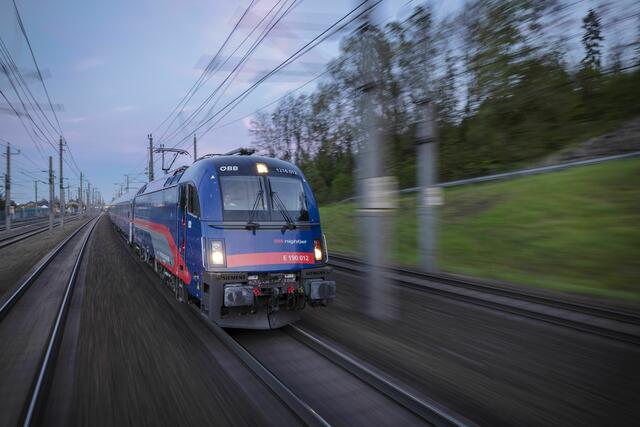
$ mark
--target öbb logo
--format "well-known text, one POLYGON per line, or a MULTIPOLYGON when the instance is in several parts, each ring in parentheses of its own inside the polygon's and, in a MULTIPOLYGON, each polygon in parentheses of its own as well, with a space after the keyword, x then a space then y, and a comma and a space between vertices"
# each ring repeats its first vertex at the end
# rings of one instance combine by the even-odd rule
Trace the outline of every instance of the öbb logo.
POLYGON ((219 170, 222 171, 238 171, 238 166, 220 166, 219 170))

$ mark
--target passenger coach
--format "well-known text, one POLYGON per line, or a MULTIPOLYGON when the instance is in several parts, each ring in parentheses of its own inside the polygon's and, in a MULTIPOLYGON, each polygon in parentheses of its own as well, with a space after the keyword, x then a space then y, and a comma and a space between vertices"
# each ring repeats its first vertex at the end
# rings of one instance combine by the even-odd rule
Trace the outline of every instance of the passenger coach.
POLYGON ((269 329, 279 327, 297 320, 302 309, 308 304, 315 306, 324 305, 335 296, 335 284, 329 267, 326 243, 321 230, 318 207, 310 187, 298 167, 285 161, 260 156, 227 155, 205 157, 141 188, 135 196, 125 196, 115 201, 109 211, 112 221, 146 261, 162 274, 181 300, 195 302, 211 321, 225 327, 269 329))

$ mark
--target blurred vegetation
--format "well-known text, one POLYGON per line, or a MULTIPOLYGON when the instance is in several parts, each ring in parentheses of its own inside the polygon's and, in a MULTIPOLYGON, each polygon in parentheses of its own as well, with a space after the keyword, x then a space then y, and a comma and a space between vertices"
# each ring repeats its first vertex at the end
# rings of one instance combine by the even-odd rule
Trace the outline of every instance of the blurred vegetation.
MULTIPOLYGON (((446 189, 444 206, 440 213, 439 268, 445 271, 520 284, 551 288, 562 291, 640 301, 640 288, 637 280, 640 275, 640 178, 640 159, 628 159, 500 182, 488 183, 446 189)), ((360 251, 355 203, 336 203, 321 208, 321 217, 329 251, 356 255, 360 251)), ((415 195, 401 197, 395 225, 392 259, 396 264, 417 265, 417 227, 415 195)))
MULTIPOLYGON (((625 8, 591 10, 581 19, 576 19, 575 2, 555 0, 528 1, 514 0, 488 1, 473 0, 466 3, 462 11, 435 22, 429 7, 417 7, 407 19, 371 29, 373 43, 368 56, 379 78, 376 90, 381 127, 387 143, 389 173, 397 177, 401 188, 414 186, 416 177, 416 148, 415 125, 421 118, 418 103, 428 98, 437 105, 440 141, 439 179, 445 181, 504 171, 526 165, 560 149, 611 130, 627 119, 640 115, 640 32, 629 40, 608 40, 609 51, 605 51, 604 38, 628 37, 629 18, 640 19, 625 8), (579 63, 570 63, 577 52, 582 59, 579 63)), ((330 63, 314 93, 287 96, 270 112, 260 114, 253 120, 251 130, 257 148, 267 154, 296 162, 304 171, 320 202, 341 200, 353 194, 354 159, 361 141, 357 138, 361 105, 358 100, 362 71, 361 60, 362 38, 354 34, 343 41, 340 56, 330 63)))

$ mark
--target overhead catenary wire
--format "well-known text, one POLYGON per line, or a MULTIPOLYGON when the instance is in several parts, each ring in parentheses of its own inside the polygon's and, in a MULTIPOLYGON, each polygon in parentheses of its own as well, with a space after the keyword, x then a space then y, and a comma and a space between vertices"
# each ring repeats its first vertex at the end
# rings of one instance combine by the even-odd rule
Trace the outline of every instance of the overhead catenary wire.
MULTIPOLYGON (((364 5, 368 1, 363 1, 324 30, 273 69, 264 75, 254 83, 247 89, 233 99, 207 119, 202 121, 199 125, 186 136, 177 142, 172 148, 176 148, 189 138, 197 131, 212 120, 222 112, 226 110, 226 112, 220 119, 224 118, 230 111, 247 97, 250 93, 267 79, 281 70, 334 34, 341 30, 367 12, 379 5, 384 0, 378 0, 358 13, 344 24, 339 25, 364 5)), ((204 132, 200 133, 201 137, 210 131, 219 121, 218 120, 208 127, 204 132)))
MULTIPOLYGON (((252 91, 269 78, 315 47, 334 33, 340 30, 380 4, 384 0, 378 0, 357 14, 344 24, 340 25, 347 18, 363 6, 367 1, 362 2, 307 43, 270 71, 265 74, 247 89, 226 104, 210 117, 204 121, 193 130, 188 135, 173 146, 174 148, 180 145, 192 135, 210 122, 223 111, 227 110, 227 113, 234 108, 252 91)), ((218 122, 215 122, 203 131, 199 133, 201 137, 210 131, 218 122)))
MULTIPOLYGON (((335 63, 331 63, 321 72, 297 87, 288 91, 279 97, 273 100, 253 111, 249 113, 220 125, 211 129, 211 131, 217 130, 231 125, 253 116, 258 113, 286 98, 294 93, 298 92, 317 80, 332 72, 334 68, 352 58, 354 54, 346 58, 339 58, 335 63)), ((402 6, 405 7, 416 0, 409 0, 402 6)))
MULTIPOLYGON (((18 111, 13 104, 1 90, 0 93, 18 118, 22 121, 25 130, 34 144, 43 161, 46 161, 45 156, 40 146, 40 143, 46 143, 57 153, 59 148, 56 145, 57 138, 46 125, 48 124, 54 132, 57 132, 56 128, 43 111, 18 69, 18 68, 3 40, 0 37, 0 64, 4 70, 10 84, 23 109, 22 113, 18 111), (35 129, 32 128, 33 135, 29 131, 22 118, 23 116, 27 117, 35 129), (34 119, 27 105, 31 106, 39 119, 40 126, 34 119), (33 137, 34 135, 40 140, 39 144, 33 137), (36 113, 40 111, 40 116, 36 113)), ((75 168, 68 162, 66 158, 63 158, 64 162, 77 177, 79 170, 76 162, 75 168)))
MULTIPOLYGON (((39 80, 45 94, 48 104, 57 126, 54 126, 48 116, 43 110, 31 92, 12 59, 9 51, 2 42, 7 58, 11 60, 10 67, 14 74, 18 76, 22 83, 23 89, 25 88, 31 96, 37 109, 58 136, 62 138, 66 147, 66 150, 71 160, 70 164, 63 155, 63 160, 73 174, 79 176, 80 169, 67 141, 46 85, 40 68, 19 9, 15 0, 12 0, 16 17, 21 33, 25 40, 39 80)), ((59 151, 55 144, 56 138, 46 129, 53 141, 51 141, 45 137, 46 140, 55 152, 59 151)), ((15 108, 14 113, 18 114, 15 108)), ((25 108, 25 112, 30 115, 25 108)), ((40 153, 44 160, 44 156, 40 153)))
POLYGON ((44 160, 44 156, 37 142, 29 131, 29 129, 26 124, 22 117, 18 112, 11 102, 0 88, 0 95, 6 101, 9 106, 14 112, 20 121, 27 134, 30 138, 36 148, 38 152, 44 160))
MULTIPOLYGON (((20 81, 20 76, 17 72, 15 64, 5 47, 4 41, 0 37, 0 65, 5 72, 8 81, 15 94, 18 101, 22 107, 22 114, 16 109, 6 95, 3 95, 10 107, 19 118, 26 117, 32 124, 31 130, 33 134, 28 132, 30 136, 34 135, 40 142, 33 141, 41 152, 40 143, 52 143, 48 140, 53 136, 51 134, 47 135, 34 119, 26 104, 23 96, 28 97, 27 92, 24 88, 20 81)), ((29 98, 26 102, 29 103, 29 98)))
MULTIPOLYGON (((293 8, 296 4, 300 4, 298 0, 294 0, 286 9, 284 12, 280 13, 286 4, 286 0, 273 15, 259 36, 248 49, 224 79, 198 107, 189 116, 177 129, 165 138, 161 137, 161 142, 165 142, 177 135, 182 130, 188 126, 214 97, 222 90, 221 96, 224 95, 224 85, 243 68, 247 61, 266 37, 293 8)), ((267 17, 271 15, 276 6, 282 2, 278 1, 271 9, 236 48, 218 68, 223 67, 244 44, 267 17)))
MULTIPOLYGON (((216 69, 210 71, 206 79, 202 84, 206 83, 210 79, 214 72, 218 70, 227 63, 232 56, 238 51, 251 36, 267 17, 269 17, 277 6, 283 1, 279 0, 278 2, 274 4, 270 10, 265 15, 253 28, 249 33, 236 48, 234 51, 229 54, 225 61, 220 64, 216 69)), ((191 122, 196 115, 200 112, 209 101, 213 97, 210 95, 194 112, 190 114, 188 118, 170 135, 170 137, 179 132, 187 125, 191 122)), ((302 0, 294 0, 292 4, 287 9, 284 14, 282 14, 276 23, 280 21, 291 9, 291 8, 302 0)), ((276 13, 272 16, 271 22, 273 22, 273 18, 282 10, 282 7, 286 4, 286 0, 285 2, 276 13)), ((146 160, 142 160, 136 167, 136 169, 140 167, 146 160)), ((221 83, 213 93, 214 95, 221 87, 221 83)), ((140 176, 144 174, 144 172, 141 172, 134 176, 140 176)), ((154 165, 159 161, 159 158, 155 158, 154 165)), ((156 143, 161 143, 164 137, 162 137, 156 143)), ((237 65, 232 71, 230 75, 237 69, 237 65)), ((246 52, 243 58, 249 57, 246 52)), ((223 82, 223 83, 230 77, 228 76, 223 82)), ((263 33, 262 39, 264 39, 264 31, 263 33)), ((267 26, 271 25, 269 23, 267 26)))
MULTIPOLYGON (((40 113, 38 117, 42 126, 51 138, 55 139, 54 133, 59 133, 47 115, 43 111, 21 73, 10 52, 3 39, 0 36, 0 53, 4 59, 3 60, 3 68, 7 77, 10 81, 17 96, 21 95, 16 89, 16 85, 19 87, 23 95, 27 98, 27 102, 36 113, 40 113), (47 128, 47 123, 51 127, 47 128), (49 130, 52 129, 53 133, 49 130)), ((25 113, 28 113, 26 106, 25 107, 25 113)))
POLYGON ((314 48, 337 32, 340 31, 363 15, 379 5, 384 0, 378 0, 358 13, 344 24, 340 25, 342 22, 368 2, 365 0, 359 4, 295 52, 273 69, 264 75, 248 88, 229 102, 210 117, 202 122, 193 130, 187 135, 176 143, 172 148, 176 148, 187 140, 197 131, 212 120, 222 112, 227 110, 217 121, 200 133, 200 138, 207 133, 221 120, 240 103, 256 88, 266 80, 314 48))
MULTIPOLYGON (((166 123, 168 119, 174 115, 178 109, 182 105, 181 111, 183 111, 186 105, 204 83, 208 74, 210 76, 216 71, 210 70, 236 31, 240 24, 251 9, 256 1, 252 0, 251 1, 238 20, 216 53, 203 70, 200 76, 180 101, 171 112, 151 133, 155 133, 157 131, 166 123)), ((176 114, 171 122, 167 127, 168 130, 179 114, 176 114)))
POLYGON ((13 0, 13 3, 17 19, 22 33, 26 41, 28 47, 37 72, 38 76, 47 98, 50 107, 53 115, 57 124, 60 135, 63 135, 62 128, 60 124, 59 120, 52 103, 40 69, 37 62, 31 43, 28 36, 18 8, 15 0, 13 0))
POLYGON ((363 1, 334 23, 273 69, 264 75, 246 90, 229 102, 210 117, 202 122, 193 130, 174 145, 173 148, 177 147, 192 136, 196 132, 222 112, 227 110, 220 118, 199 135, 202 136, 208 132, 243 100, 257 87, 270 77, 278 72, 337 32, 343 29, 352 22, 359 18, 363 14, 378 6, 384 0, 378 0, 342 25, 339 24, 364 5, 368 1, 363 1), (334 30, 338 25, 339 28, 334 30))

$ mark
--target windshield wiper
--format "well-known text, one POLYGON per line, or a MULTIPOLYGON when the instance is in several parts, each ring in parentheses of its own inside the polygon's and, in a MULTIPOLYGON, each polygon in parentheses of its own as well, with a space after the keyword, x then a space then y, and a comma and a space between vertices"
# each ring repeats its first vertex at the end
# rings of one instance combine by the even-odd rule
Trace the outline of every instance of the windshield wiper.
POLYGON ((272 200, 274 200, 278 206, 280 212, 284 218, 287 223, 286 229, 293 229, 297 228, 294 221, 288 213, 286 207, 276 192, 272 190, 271 194, 272 196, 272 200))
POLYGON ((259 190, 256 195, 256 197, 252 208, 249 214, 249 217, 247 222, 245 226, 248 229, 255 229, 259 228, 259 224, 255 222, 253 222, 253 218, 257 210, 258 206, 263 194, 263 190, 259 190))

